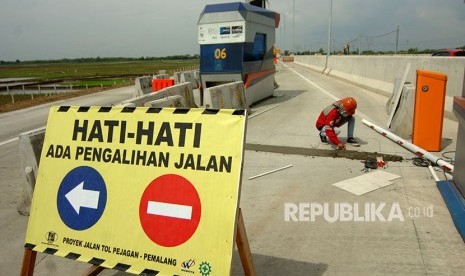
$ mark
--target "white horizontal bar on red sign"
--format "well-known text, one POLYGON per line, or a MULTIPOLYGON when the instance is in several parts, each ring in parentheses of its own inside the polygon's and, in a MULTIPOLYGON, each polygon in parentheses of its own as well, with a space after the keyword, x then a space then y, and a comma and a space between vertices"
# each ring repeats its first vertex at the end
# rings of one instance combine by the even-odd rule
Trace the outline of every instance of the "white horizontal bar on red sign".
POLYGON ((160 202, 152 201, 148 201, 147 213, 150 214, 169 217, 190 220, 192 217, 192 206, 183 205, 175 204, 160 202))

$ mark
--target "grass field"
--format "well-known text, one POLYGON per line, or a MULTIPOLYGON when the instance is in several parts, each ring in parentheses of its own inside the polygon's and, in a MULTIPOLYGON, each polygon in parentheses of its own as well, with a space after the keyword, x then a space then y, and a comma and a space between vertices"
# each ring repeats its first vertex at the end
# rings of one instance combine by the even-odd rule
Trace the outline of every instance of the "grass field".
POLYGON ((31 77, 37 78, 40 80, 55 80, 78 79, 94 77, 109 77, 140 76, 145 75, 158 74, 159 70, 166 70, 170 75, 175 71, 186 70, 189 68, 198 67, 199 63, 199 59, 192 59, 188 60, 149 60, 127 61, 103 62, 88 62, 84 63, 78 62, 48 63, 20 63, 16 64, 0 65, 0 78, 8 78, 31 77))
POLYGON ((106 86, 104 87, 110 86, 126 84, 130 84, 131 80, 129 79, 119 78, 115 78, 117 79, 101 79, 93 80, 95 79, 86 80, 82 80, 67 82, 66 81, 61 84, 64 86, 72 85, 74 87, 78 86, 79 87, 97 87, 106 86))
POLYGON ((147 60, 117 61, 83 62, 37 63, 0 64, 0 78, 35 78, 36 82, 59 81, 58 85, 80 87, 85 90, 74 93, 64 93, 50 96, 30 95, 12 95, 0 95, 0 113, 10 111, 74 96, 100 91, 117 87, 126 86, 134 84, 134 78, 138 76, 158 74, 160 70, 165 70, 167 74, 172 75, 174 72, 191 70, 199 67, 199 59, 189 59, 185 60, 147 60))
MULTIPOLYGON (((88 94, 94 93, 107 90, 109 88, 103 88, 98 87, 87 90, 83 90, 66 93, 52 94, 32 95, 14 95, 14 103, 10 95, 0 95, 0 113, 3 113, 25 108, 38 105, 56 101, 74 97, 81 96, 88 94)), ((119 86, 115 86, 115 88, 119 86)))

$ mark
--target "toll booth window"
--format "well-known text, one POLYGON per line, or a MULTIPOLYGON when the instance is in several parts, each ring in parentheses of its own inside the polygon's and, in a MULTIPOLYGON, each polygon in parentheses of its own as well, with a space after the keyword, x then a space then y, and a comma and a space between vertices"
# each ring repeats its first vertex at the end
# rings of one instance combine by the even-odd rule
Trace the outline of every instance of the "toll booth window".
POLYGON ((200 52, 200 71, 203 72, 217 73, 226 72, 242 72, 243 43, 231 43, 229 44, 221 44, 201 45, 200 52))
POLYGON ((255 36, 253 44, 251 43, 245 43, 244 56, 244 61, 263 61, 266 50, 266 34, 258 33, 255 36))

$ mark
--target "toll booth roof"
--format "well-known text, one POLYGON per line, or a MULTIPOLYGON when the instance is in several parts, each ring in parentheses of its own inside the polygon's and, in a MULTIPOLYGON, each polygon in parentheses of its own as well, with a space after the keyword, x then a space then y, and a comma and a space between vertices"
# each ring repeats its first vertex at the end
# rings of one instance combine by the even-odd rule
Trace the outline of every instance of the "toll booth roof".
MULTIPOLYGON (((229 12, 231 11, 248 12, 258 13, 259 14, 270 18, 276 21, 279 16, 279 14, 273 11, 261 8, 256 6, 241 2, 234 2, 230 3, 226 3, 214 4, 206 5, 204 9, 201 14, 201 16, 206 13, 210 13, 229 12)), ((278 26, 279 24, 279 19, 278 20, 278 26)))

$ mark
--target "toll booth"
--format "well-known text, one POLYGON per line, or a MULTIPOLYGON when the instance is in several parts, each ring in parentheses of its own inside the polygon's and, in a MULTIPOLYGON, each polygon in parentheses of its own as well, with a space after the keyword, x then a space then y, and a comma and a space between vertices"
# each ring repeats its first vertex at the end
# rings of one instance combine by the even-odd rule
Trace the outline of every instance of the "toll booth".
POLYGON ((198 23, 198 42, 200 46, 200 76, 202 88, 207 88, 232 82, 239 81, 244 82, 246 103, 251 104, 274 94, 274 78, 275 68, 273 60, 274 55, 273 48, 275 41, 275 30, 279 25, 280 17, 278 13, 247 3, 235 2, 229 3, 206 5, 200 16, 198 23))

